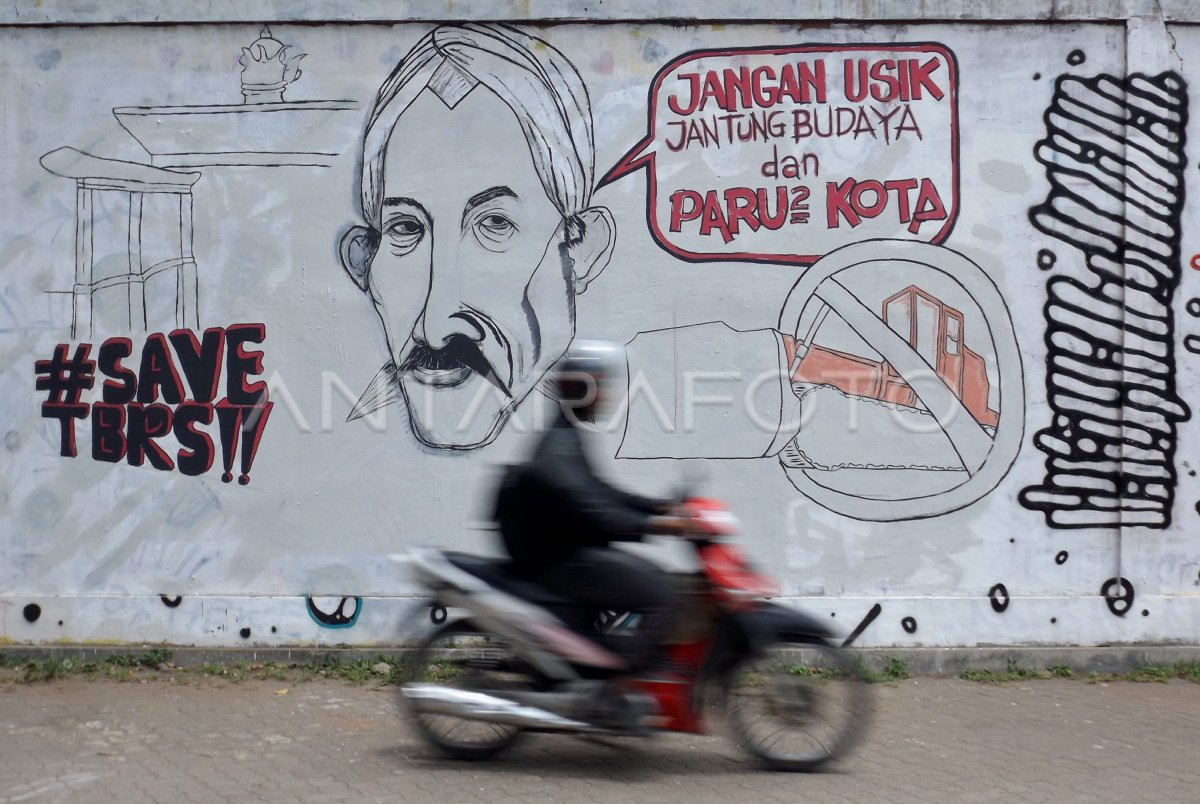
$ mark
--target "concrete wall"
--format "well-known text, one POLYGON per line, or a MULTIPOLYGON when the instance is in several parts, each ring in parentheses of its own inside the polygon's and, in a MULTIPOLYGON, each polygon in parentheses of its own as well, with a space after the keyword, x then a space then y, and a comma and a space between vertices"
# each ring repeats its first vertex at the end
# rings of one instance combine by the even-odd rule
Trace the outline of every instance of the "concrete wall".
MULTIPOLYGON (((269 30, 241 8, 130 3, 19 5, 0 16, 0 411, 0 639, 17 643, 165 641, 200 645, 381 644, 430 614, 389 554, 420 544, 494 552, 485 522, 496 465, 524 457, 551 410, 542 377, 575 336, 628 343, 627 395, 595 434, 596 461, 615 481, 656 494, 688 481, 729 502, 743 522, 746 551, 779 578, 784 600, 828 616, 865 646, 1194 642, 1200 610, 1194 393, 1200 348, 1200 237, 1190 98, 1200 82, 1186 55, 1200 44, 1191 4, 924 4, 919 14, 887 4, 821 4, 810 21, 777 21, 767 4, 748 3, 733 19, 714 4, 697 4, 695 25, 623 4, 415 5, 409 22, 379 21, 396 10, 362 4, 352 13, 317 2, 273 9, 269 30)), ((656 542, 643 549, 674 567, 688 564, 680 547, 656 542)))

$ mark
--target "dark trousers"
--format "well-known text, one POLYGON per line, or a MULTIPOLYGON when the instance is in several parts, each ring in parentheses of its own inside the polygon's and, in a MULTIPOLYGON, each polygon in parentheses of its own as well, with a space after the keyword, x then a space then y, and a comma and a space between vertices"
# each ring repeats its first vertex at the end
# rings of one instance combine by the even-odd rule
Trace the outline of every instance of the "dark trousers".
POLYGON ((651 659, 670 626, 673 599, 671 579, 651 562, 625 551, 612 548, 583 548, 565 561, 540 571, 536 579, 539 584, 564 597, 596 609, 638 613, 641 617, 637 626, 625 635, 604 642, 629 662, 631 671, 642 669, 651 659))

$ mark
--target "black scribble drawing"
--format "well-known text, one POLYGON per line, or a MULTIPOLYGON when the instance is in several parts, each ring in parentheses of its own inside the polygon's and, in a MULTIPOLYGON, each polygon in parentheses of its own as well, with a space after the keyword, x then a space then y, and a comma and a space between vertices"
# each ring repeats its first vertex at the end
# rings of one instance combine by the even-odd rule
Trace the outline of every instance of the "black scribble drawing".
POLYGON ((254 42, 243 48, 238 60, 241 70, 241 103, 233 104, 132 107, 119 107, 112 110, 118 122, 150 155, 151 164, 159 167, 252 166, 267 167, 290 166, 329 167, 355 135, 358 103, 351 100, 285 100, 285 91, 303 75, 298 63, 307 55, 275 38, 265 25, 254 42))
POLYGON ((492 443, 513 412, 567 348, 575 333, 575 300, 607 265, 614 245, 614 225, 609 210, 591 205, 594 180, 594 149, 590 101, 579 73, 565 56, 543 40, 510 26, 469 24, 438 27, 415 44, 381 86, 364 133, 360 177, 362 224, 351 226, 341 240, 342 263, 350 277, 369 298, 381 323, 387 346, 386 362, 348 417, 354 419, 402 399, 413 434, 426 448, 467 451, 492 443))
POLYGON ((1023 489, 1019 499, 1025 507, 1043 512, 1049 526, 1057 528, 1114 527, 1124 525, 1165 528, 1170 524, 1176 477, 1174 462, 1177 424, 1188 419, 1191 411, 1178 394, 1175 380, 1172 301, 1181 276, 1180 240, 1187 113, 1187 83, 1175 72, 1153 75, 1060 77, 1045 117, 1048 135, 1036 145, 1035 156, 1045 167, 1051 187, 1047 200, 1030 211, 1031 222, 1041 231, 1084 253, 1088 277, 1053 276, 1047 283, 1046 322, 1047 370, 1046 389, 1053 420, 1036 434, 1035 445, 1047 455, 1043 483, 1023 489))
POLYGON ((993 489, 1014 462, 1023 434, 1023 370, 1007 306, 995 285, 979 266, 950 249, 914 241, 872 240, 834 250, 802 275, 785 301, 777 328, 741 332, 720 321, 637 333, 627 348, 629 364, 625 429, 617 457, 637 459, 744 458, 776 457, 796 489, 817 503, 849 517, 879 521, 931 517, 970 504, 993 489), (889 265, 886 275, 875 269, 880 262, 889 265))
POLYGON ((201 173, 169 171, 142 164, 96 157, 66 146, 43 155, 39 161, 48 172, 76 181, 75 237, 75 273, 72 293, 72 339, 90 338, 99 309, 106 324, 124 332, 143 331, 149 328, 198 328, 198 279, 192 239, 192 188, 201 173))

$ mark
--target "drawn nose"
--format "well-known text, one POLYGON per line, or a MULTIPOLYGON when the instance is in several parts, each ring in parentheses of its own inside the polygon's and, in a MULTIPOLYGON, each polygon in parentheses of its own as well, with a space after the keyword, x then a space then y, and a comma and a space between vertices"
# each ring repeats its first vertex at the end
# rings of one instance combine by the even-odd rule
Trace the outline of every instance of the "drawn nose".
POLYGON ((479 339, 475 329, 456 317, 464 308, 461 290, 461 276, 456 238, 435 238, 431 254, 430 286, 424 306, 418 319, 415 334, 427 344, 435 349, 443 347, 453 335, 465 335, 474 340, 479 339))
POLYGON ((468 327, 460 320, 454 317, 455 313, 462 309, 460 301, 456 298, 456 294, 447 294, 431 290, 417 323, 417 336, 435 349, 444 347, 452 335, 460 334, 474 337, 475 329, 468 327))

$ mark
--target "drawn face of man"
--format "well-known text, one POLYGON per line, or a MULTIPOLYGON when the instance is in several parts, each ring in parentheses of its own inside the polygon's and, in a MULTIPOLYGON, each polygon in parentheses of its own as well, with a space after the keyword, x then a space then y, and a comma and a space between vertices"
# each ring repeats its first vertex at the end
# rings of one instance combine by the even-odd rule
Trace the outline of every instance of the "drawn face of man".
POLYGON ((489 443, 512 411, 566 348, 574 334, 574 299, 579 273, 565 244, 567 230, 562 216, 546 195, 516 116, 494 93, 479 85, 451 109, 427 88, 399 118, 385 149, 380 243, 370 266, 369 289, 383 325, 415 435, 428 446, 467 449, 489 443))

